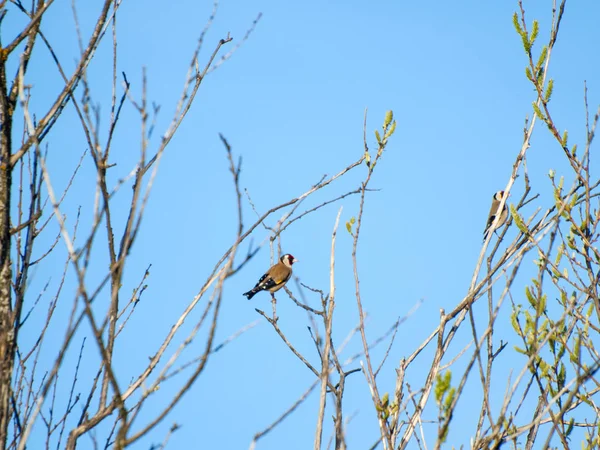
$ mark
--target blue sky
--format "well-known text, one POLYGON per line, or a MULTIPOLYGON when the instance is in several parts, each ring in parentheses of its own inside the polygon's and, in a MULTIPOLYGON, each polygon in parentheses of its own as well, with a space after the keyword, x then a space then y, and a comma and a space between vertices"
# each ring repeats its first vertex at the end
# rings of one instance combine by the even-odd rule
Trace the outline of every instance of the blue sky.
MULTIPOLYGON (((422 299, 422 305, 401 327, 389 360, 380 377, 380 391, 394 391, 394 366, 438 325, 440 307, 450 311, 465 295, 481 246, 481 238, 492 194, 505 186, 522 141, 525 116, 530 118, 534 91, 524 75, 526 57, 511 21, 518 2, 291 1, 222 1, 201 53, 201 66, 219 40, 230 32, 235 42, 241 39, 259 13, 263 15, 249 39, 231 58, 205 79, 195 102, 163 158, 141 232, 133 249, 124 293, 136 286, 147 265, 152 264, 147 290, 117 350, 119 376, 124 386, 147 360, 235 236, 234 194, 219 131, 243 159, 241 186, 248 191, 260 213, 301 194, 324 175, 336 173, 362 155, 363 113, 368 108, 368 140, 374 148, 373 130, 380 127, 386 110, 393 109, 398 126, 371 184, 380 191, 368 193, 358 257, 364 306, 369 314, 367 335, 374 340, 422 299)), ((280 415, 314 381, 311 373, 290 353, 264 319, 217 355, 187 396, 150 437, 142 439, 134 448, 145 448, 160 441, 174 422, 183 425, 171 439, 171 448, 247 448, 253 436, 280 415)), ((142 68, 146 66, 149 100, 161 105, 152 145, 155 150, 173 114, 191 55, 213 4, 189 0, 177 2, 125 1, 118 13, 119 71, 126 71, 134 96, 140 97, 142 68)), ((570 2, 567 8, 549 71, 555 80, 554 119, 581 145, 584 137, 583 81, 588 81, 590 107, 595 108, 600 98, 599 65, 595 56, 600 5, 594 2, 570 2)), ((282 237, 283 249, 300 259, 293 273, 310 286, 327 290, 331 232, 339 206, 343 206, 342 224, 358 213, 358 195, 296 222, 282 237)), ((270 309, 269 297, 262 293, 249 302, 240 294, 251 288, 270 263, 266 247, 228 283, 217 334, 218 343, 243 326, 260 318, 253 308, 270 309)), ((333 331, 339 344, 358 321, 351 264, 352 240, 342 227, 337 244, 337 307, 333 331)), ((345 415, 354 415, 348 430, 349 448, 366 448, 377 439, 377 427, 364 378, 359 373, 348 378, 345 415)), ((319 398, 314 394, 284 423, 258 444, 260 449, 303 449, 312 446, 319 398)), ((63 187, 86 144, 69 110, 48 137, 49 163, 63 187)), ((548 169, 565 170, 560 150, 539 124, 527 160, 535 191, 549 199, 548 169)), ((70 70, 77 55, 70 2, 56 1, 41 26, 70 70)), ((139 152, 139 117, 128 103, 117 133, 115 181, 130 170, 139 152)), ((111 45, 107 39, 100 48, 89 73, 94 101, 101 105, 103 134, 107 128, 111 89, 111 45)), ((36 96, 32 109, 42 112, 52 98, 59 79, 46 52, 39 46, 29 74, 36 96)), ((290 339, 316 363, 305 314, 279 293, 280 324, 290 339)), ((88 156, 66 205, 72 211, 82 205, 82 223, 89 223, 93 198, 93 164, 88 156)), ((358 168, 346 178, 307 201, 301 211, 359 186, 366 169, 358 168)), ((525 2, 528 19, 541 21, 540 42, 546 42, 552 2, 525 2)), ((83 3, 78 5, 85 37, 89 35, 96 8, 83 3)), ((470 436, 457 417, 449 439, 455 445, 468 444, 470 436)), ((505 308, 497 336, 516 346, 505 308)), ((53 273, 52 266, 36 272, 33 286, 42 286, 53 273)), ((502 364, 520 370, 523 360, 511 353, 502 364)), ((245 199, 244 223, 249 226, 257 217, 245 199)), ((188 350, 189 359, 202 352, 202 338, 188 350)), ((173 392, 168 384, 157 395, 157 406, 173 392)), ((90 282, 100 276, 104 262, 98 251, 98 273, 90 273, 90 282)), ((360 350, 355 336, 343 357, 360 350)), ((458 338, 455 353, 471 338, 469 333, 458 338)), ((416 386, 426 366, 409 374, 416 386)), ((64 362, 66 373, 74 367, 75 353, 64 362)), ((260 243, 268 234, 259 228, 253 242, 260 243)), ((517 180, 512 199, 519 198, 523 183, 517 180)), ((95 372, 94 355, 88 355, 89 373, 95 372)), ((130 189, 124 188, 121 200, 125 208, 130 189)), ((525 258, 524 267, 532 266, 533 255, 525 258)), ((64 254, 60 248, 55 257, 57 265, 64 254)), ((96 349, 88 339, 90 354, 96 349)), ((379 362, 381 348, 373 356, 379 362)))

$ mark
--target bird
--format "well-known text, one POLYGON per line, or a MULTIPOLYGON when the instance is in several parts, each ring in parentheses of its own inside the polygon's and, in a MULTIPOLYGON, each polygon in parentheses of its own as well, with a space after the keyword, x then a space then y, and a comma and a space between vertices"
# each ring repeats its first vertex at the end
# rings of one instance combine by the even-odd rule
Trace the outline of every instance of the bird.
POLYGON ((484 232, 484 242, 487 238, 489 233, 501 227, 506 221, 508 216, 508 211, 505 203, 500 215, 499 219, 496 225, 492 230, 493 223, 497 216, 499 212, 499 207, 502 200, 505 195, 505 192, 501 190, 496 192, 493 196, 492 200, 492 204, 489 213, 486 226, 484 232))
POLYGON ((249 300, 260 291, 268 291, 272 294, 282 288, 291 277, 292 273, 292 265, 299 260, 290 254, 285 254, 280 257, 279 262, 271 267, 269 269, 259 280, 256 284, 253 289, 243 294, 249 300))

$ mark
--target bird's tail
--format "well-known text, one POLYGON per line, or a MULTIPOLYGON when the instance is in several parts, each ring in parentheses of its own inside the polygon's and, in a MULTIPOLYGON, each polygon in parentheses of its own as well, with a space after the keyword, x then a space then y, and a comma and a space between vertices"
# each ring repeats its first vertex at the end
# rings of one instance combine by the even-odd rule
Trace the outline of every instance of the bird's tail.
POLYGON ((252 298, 258 291, 255 291, 254 289, 244 293, 242 294, 247 297, 248 300, 251 300, 252 298))
POLYGON ((483 235, 483 241, 484 243, 488 236, 488 234, 492 231, 491 227, 493 223, 494 218, 492 217, 488 222, 485 228, 483 235))

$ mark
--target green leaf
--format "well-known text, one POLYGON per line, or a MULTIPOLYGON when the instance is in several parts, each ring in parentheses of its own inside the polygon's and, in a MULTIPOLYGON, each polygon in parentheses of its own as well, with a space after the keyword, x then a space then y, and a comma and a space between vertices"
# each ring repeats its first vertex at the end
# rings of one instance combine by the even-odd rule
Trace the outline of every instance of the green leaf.
POLYGON ((543 79, 544 73, 544 69, 543 67, 539 67, 536 73, 536 79, 537 83, 540 87, 541 89, 542 85, 541 84, 543 79))
POLYGON ((563 389, 564 385, 565 385, 566 375, 566 369, 564 363, 562 363, 561 362, 559 371, 557 375, 557 386, 559 390, 563 389))
POLYGON ((538 118, 543 121, 546 122, 546 119, 539 107, 534 101, 532 104, 535 113, 538 118))
POLYGON ((538 35, 539 31, 539 24, 537 20, 534 20, 532 26, 532 30, 529 42, 530 43, 530 47, 533 45, 538 35))
POLYGON ((434 389, 434 394, 437 404, 441 405, 442 400, 445 395, 448 391, 450 387, 451 379, 451 372, 447 371, 444 375, 438 374, 436 378, 436 381, 434 389))
POLYGON ((578 337, 576 338, 575 339, 575 344, 573 350, 573 351, 570 355, 570 361, 577 365, 579 364, 581 347, 581 341, 579 337, 578 337))
POLYGON ((567 244, 571 250, 577 250, 577 248, 574 240, 574 236, 570 235, 568 236, 567 237, 567 244))
POLYGON ((456 389, 452 387, 451 389, 450 387, 448 394, 444 403, 444 410, 449 411, 455 398, 456 394, 456 389))
POLYGON ((529 38, 527 34, 524 30, 519 27, 521 29, 521 33, 520 34, 525 52, 529 55, 531 51, 531 44, 529 40, 529 38))
POLYGON ((352 227, 355 222, 355 217, 351 217, 351 219, 350 220, 346 222, 346 228, 348 232, 352 235, 353 234, 352 229, 352 227))
POLYGON ((550 346, 551 351, 555 356, 556 352, 556 339, 552 336, 550 336, 548 340, 548 342, 550 346))
POLYGON ((528 235, 529 231, 524 221, 518 213, 513 205, 511 203, 510 208, 510 212, 513 219, 517 227, 523 234, 528 235))
POLYGON ((393 121, 388 131, 386 132, 385 137, 388 138, 393 135, 394 131, 395 133, 396 125, 397 121, 393 121))
POLYGON ((348 222, 346 222, 346 230, 348 230, 348 233, 352 234, 352 224, 353 226, 355 221, 356 223, 356 219, 353 217, 352 216, 348 222))
POLYGON ((546 310, 547 298, 546 294, 542 295, 538 302, 536 311, 540 317, 546 310))
POLYGON ((516 333, 520 335, 522 333, 521 332, 518 320, 518 310, 517 308, 511 315, 511 322, 512 326, 516 333))
POLYGON ((566 347, 565 346, 561 344, 559 348, 559 350, 557 355, 557 359, 562 359, 566 351, 566 347))
POLYGON ((554 264, 558 267, 561 261, 564 254, 565 250, 564 244, 561 243, 558 248, 557 254, 554 264))
POLYGON ((559 301, 562 306, 566 307, 568 302, 567 296, 565 291, 562 288, 560 291, 560 299, 559 301))
POLYGON ((523 34, 523 31, 520 25, 518 20, 518 16, 516 12, 513 15, 513 24, 518 34, 521 35, 523 34))
POLYGON ((544 360, 540 359, 539 362, 539 368, 541 372, 542 376, 542 377, 546 377, 550 368, 550 367, 544 360))
POLYGON ((383 397, 382 396, 381 402, 384 408, 388 408, 387 407, 389 404, 389 393, 386 392, 383 397))
POLYGON ((547 46, 544 46, 541 51, 536 66, 536 71, 540 71, 539 70, 545 62, 546 61, 547 53, 547 46))
MULTIPOLYGON (((573 418, 572 417, 569 421, 569 424, 565 433, 565 436, 568 437, 572 432, 574 428, 574 423, 575 419, 573 418)), ((596 444, 597 446, 597 443, 596 444)))
POLYGON ((553 193, 556 209, 560 210, 563 204, 562 193, 562 186, 564 179, 562 176, 559 181, 559 185, 554 189, 553 193))
POLYGON ((528 37, 525 31, 519 22, 518 17, 516 11, 513 15, 513 24, 515 28, 515 29, 521 38, 523 43, 524 48, 527 54, 528 53, 529 53, 530 48, 529 41, 528 37))
POLYGON ((588 318, 589 319, 591 315, 595 308, 595 307, 594 303, 591 303, 586 313, 586 318, 588 318))
POLYGON ((517 352, 525 355, 527 352, 523 349, 517 346, 514 346, 515 351, 517 351, 517 352))
POLYGON ((549 102, 553 91, 553 79, 550 79, 548 82, 545 94, 545 101, 548 102, 549 102))
POLYGON ((525 291, 526 297, 528 301, 533 308, 536 308, 537 301, 536 300, 531 292, 530 288, 527 286, 525 289, 525 291))
POLYGON ((381 143, 381 138, 378 130, 375 130, 375 135, 378 143, 381 143))
POLYGON ((393 119, 393 112, 392 110, 388 110, 386 113, 383 128, 384 126, 384 129, 388 128, 393 119))

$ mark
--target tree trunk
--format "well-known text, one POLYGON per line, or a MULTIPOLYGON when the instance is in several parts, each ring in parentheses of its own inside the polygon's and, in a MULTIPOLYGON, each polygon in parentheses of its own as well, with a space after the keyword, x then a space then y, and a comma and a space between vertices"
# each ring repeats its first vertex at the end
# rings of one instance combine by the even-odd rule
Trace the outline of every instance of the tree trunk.
POLYGON ((10 207, 11 169, 10 165, 12 116, 14 105, 10 102, 7 88, 5 56, 0 49, 0 449, 6 448, 8 428, 11 417, 12 376, 14 363, 14 327, 11 300, 11 274, 10 251, 10 207))

